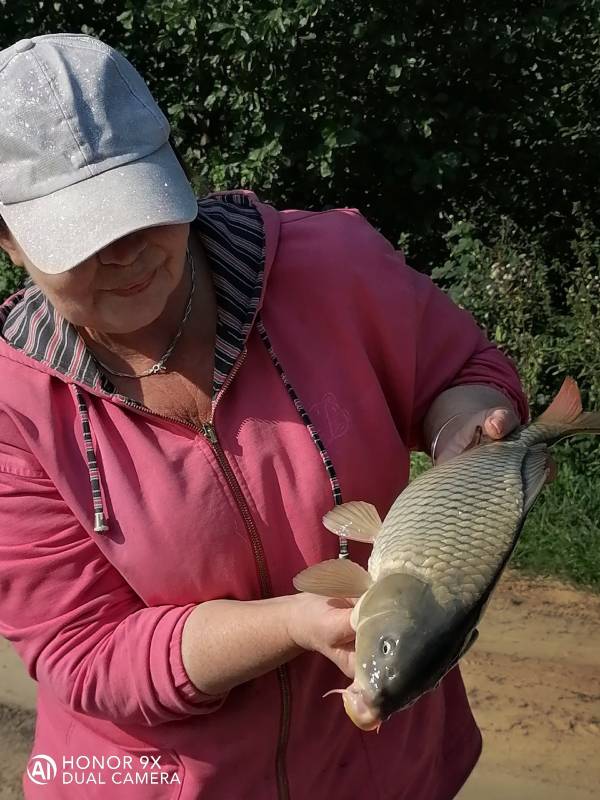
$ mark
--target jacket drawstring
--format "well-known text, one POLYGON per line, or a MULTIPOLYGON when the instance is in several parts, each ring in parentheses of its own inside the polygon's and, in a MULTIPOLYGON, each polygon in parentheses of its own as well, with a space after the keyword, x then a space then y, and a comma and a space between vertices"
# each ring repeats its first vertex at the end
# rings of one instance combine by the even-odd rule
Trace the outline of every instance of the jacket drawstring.
MULTIPOLYGON (((258 314, 256 323, 258 332, 280 377, 304 424, 308 430, 315 445, 323 461, 329 480, 335 505, 342 505, 342 494, 335 468, 326 448, 318 432, 293 387, 289 381, 273 348, 261 318, 258 314)), ((348 539, 340 535, 339 540, 339 558, 349 558, 348 539)))
POLYGON ((94 514, 94 532, 101 533, 111 530, 107 523, 107 516, 103 501, 99 470, 97 464, 87 407, 83 394, 75 384, 70 384, 76 398, 83 435, 89 476, 91 486, 94 514))

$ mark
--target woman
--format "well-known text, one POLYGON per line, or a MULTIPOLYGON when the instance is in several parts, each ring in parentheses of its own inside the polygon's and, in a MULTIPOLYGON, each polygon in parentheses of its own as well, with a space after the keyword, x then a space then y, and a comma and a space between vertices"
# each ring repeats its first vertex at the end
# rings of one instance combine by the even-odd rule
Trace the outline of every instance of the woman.
MULTIPOLYGON (((514 368, 427 278, 413 271, 355 209, 279 212, 245 191, 215 194, 197 201, 168 143, 169 126, 139 75, 121 55, 91 37, 61 34, 20 41, 0 54, 0 105, 7 110, 0 136, 0 245, 32 281, 0 309, 0 558, 1 570, 0 633, 11 640, 39 687, 36 735, 32 755, 53 758, 57 774, 45 774, 34 757, 23 780, 26 798, 200 798, 204 800, 371 797, 418 800, 447 800, 454 797, 478 758, 481 742, 457 669, 409 710, 392 716, 377 736, 354 728, 337 700, 322 700, 323 692, 348 683, 353 674, 353 637, 347 604, 293 591, 292 578, 307 565, 338 555, 338 541, 321 524, 321 516, 337 502, 368 499, 383 515, 408 479, 409 448, 435 449, 440 460, 467 446, 477 428, 498 439, 528 414, 514 368)), ((369 549, 350 542, 350 556, 365 565, 369 549)))

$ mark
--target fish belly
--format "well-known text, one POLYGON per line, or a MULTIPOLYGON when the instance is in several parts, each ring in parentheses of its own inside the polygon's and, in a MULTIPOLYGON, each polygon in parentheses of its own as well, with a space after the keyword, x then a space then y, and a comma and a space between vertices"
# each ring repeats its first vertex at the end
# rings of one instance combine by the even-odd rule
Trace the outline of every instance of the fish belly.
POLYGON ((439 604, 459 602, 464 605, 475 604, 489 586, 513 546, 523 521, 524 486, 521 468, 528 448, 517 442, 503 442, 478 447, 428 471, 411 483, 394 502, 375 541, 369 564, 369 572, 375 580, 391 572, 407 572, 428 581, 439 604))

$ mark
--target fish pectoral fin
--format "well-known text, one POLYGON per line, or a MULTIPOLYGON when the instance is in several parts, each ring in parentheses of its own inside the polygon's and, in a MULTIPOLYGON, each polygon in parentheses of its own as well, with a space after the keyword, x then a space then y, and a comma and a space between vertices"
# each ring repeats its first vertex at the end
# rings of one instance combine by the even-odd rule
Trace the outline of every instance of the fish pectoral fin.
POLYGON ((351 501, 335 507, 323 516, 323 524, 329 530, 339 536, 366 543, 372 543, 381 529, 382 521, 374 505, 361 501, 351 501))
POLYGON ((293 584, 298 591, 307 592, 330 597, 359 597, 367 591, 372 583, 369 573, 357 563, 347 559, 331 559, 307 568, 294 577, 293 584))
POLYGON ((549 479, 551 470, 548 450, 546 444, 540 444, 531 448, 526 454, 522 464, 523 490, 524 491, 523 504, 523 514, 527 514, 545 484, 549 479))
POLYGON ((350 620, 350 624, 353 630, 357 632, 358 624, 358 616, 360 612, 360 609, 364 595, 362 595, 357 601, 352 610, 350 620))

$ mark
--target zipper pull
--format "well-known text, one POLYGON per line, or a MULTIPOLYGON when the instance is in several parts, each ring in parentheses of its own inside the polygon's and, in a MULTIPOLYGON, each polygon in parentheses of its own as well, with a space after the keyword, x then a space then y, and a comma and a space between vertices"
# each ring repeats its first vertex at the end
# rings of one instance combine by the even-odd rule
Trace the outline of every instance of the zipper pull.
POLYGON ((218 444, 218 440, 214 426, 210 423, 203 423, 202 426, 203 435, 207 438, 212 445, 218 444))

